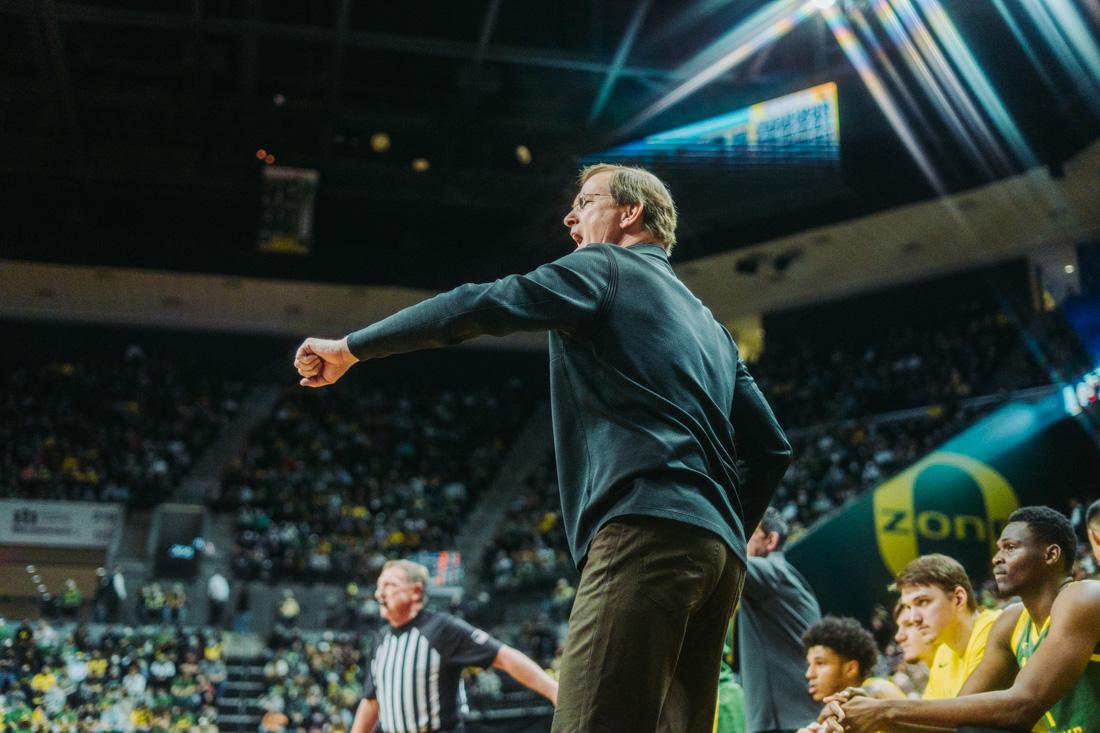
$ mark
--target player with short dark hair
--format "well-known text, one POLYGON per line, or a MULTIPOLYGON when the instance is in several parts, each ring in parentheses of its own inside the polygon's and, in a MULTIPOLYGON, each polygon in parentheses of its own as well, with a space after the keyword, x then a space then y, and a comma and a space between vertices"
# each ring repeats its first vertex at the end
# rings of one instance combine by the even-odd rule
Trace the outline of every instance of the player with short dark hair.
POLYGON ((870 696, 882 699, 901 699, 905 696, 896 685, 888 680, 871 676, 878 654, 874 638, 855 618, 827 616, 812 626, 803 634, 802 639, 806 654, 808 691, 814 701, 818 702, 849 687, 862 687, 870 696))

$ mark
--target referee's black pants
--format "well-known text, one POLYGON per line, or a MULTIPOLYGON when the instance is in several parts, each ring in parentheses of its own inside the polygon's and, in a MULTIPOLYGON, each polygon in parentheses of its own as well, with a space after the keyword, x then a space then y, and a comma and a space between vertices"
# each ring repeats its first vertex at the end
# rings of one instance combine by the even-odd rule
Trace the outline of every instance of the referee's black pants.
POLYGON ((684 733, 712 733, 717 702, 717 686, 724 635, 743 586, 746 568, 719 537, 703 529, 673 520, 632 515, 613 520, 599 530, 591 546, 573 608, 560 671, 558 703, 552 727, 553 733, 646 733, 653 731, 684 733))

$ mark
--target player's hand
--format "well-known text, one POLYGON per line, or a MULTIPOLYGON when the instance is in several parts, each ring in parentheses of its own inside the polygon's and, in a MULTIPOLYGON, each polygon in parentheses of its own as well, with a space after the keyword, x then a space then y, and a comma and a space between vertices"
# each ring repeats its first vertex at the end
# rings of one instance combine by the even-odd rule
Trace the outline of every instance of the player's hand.
POLYGON ((349 368, 359 360, 348 349, 346 338, 339 340, 308 338, 298 347, 293 364, 301 377, 300 386, 315 388, 327 386, 338 381, 349 368))
POLYGON ((847 728, 844 722, 847 716, 843 704, 856 697, 866 697, 867 693, 865 689, 858 687, 849 687, 833 695, 825 697, 823 701, 825 705, 819 714, 817 723, 822 731, 830 733, 843 733, 847 728))
POLYGON ((835 719, 840 729, 846 733, 871 733, 883 729, 885 721, 884 710, 885 704, 864 694, 853 695, 847 702, 841 704, 836 701, 829 703, 830 706, 840 705, 839 715, 835 719))
POLYGON ((827 706, 823 713, 829 709, 829 704, 835 702, 842 704, 847 702, 854 697, 861 696, 868 696, 867 690, 861 687, 848 687, 841 691, 832 695, 826 697, 822 700, 827 706))

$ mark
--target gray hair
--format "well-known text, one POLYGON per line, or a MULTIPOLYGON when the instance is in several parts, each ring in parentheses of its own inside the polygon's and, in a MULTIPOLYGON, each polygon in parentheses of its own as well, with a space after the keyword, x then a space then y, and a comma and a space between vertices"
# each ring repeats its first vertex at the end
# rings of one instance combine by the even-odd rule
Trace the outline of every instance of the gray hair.
POLYGON ((641 204, 643 208, 643 226, 669 254, 676 242, 677 211, 667 185, 651 172, 639 167, 625 166, 613 164, 600 163, 584 167, 578 175, 578 184, 582 185, 595 175, 610 171, 609 191, 618 205, 641 204))
POLYGON ((406 581, 411 584, 420 584, 426 593, 430 579, 430 575, 428 569, 424 565, 405 559, 387 561, 383 566, 383 571, 391 567, 398 567, 403 571, 406 581))

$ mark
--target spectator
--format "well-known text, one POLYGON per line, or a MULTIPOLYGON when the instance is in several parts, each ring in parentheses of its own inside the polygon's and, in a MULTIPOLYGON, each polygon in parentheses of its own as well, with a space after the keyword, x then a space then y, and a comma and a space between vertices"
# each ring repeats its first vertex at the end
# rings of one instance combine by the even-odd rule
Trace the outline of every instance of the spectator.
POLYGON ((216 627, 221 627, 224 612, 230 596, 230 588, 227 579, 219 572, 215 572, 210 577, 207 584, 207 594, 209 613, 209 625, 216 627))
POLYGON ((187 608, 187 597, 186 592, 182 583, 175 583, 165 595, 165 601, 163 609, 163 619, 165 623, 182 624, 186 622, 187 608))
POLYGON ((133 698, 139 698, 144 694, 147 684, 147 679, 140 671, 138 665, 135 663, 130 665, 127 673, 122 682, 125 691, 133 698))
POLYGON ((260 733, 285 733, 290 722, 288 717, 281 710, 273 709, 267 709, 260 723, 260 733))
POLYGON ((158 582, 153 583, 143 586, 141 598, 142 603, 141 614, 142 622, 147 624, 152 623, 160 623, 164 621, 167 613, 166 606, 166 597, 158 582))
POLYGON ((234 630, 240 633, 247 633, 251 628, 251 610, 250 589, 248 583, 242 584, 238 593, 235 607, 234 626, 234 630))
POLYGON ((71 620, 77 620, 79 615, 82 599, 81 591, 74 580, 70 578, 65 580, 65 585, 60 598, 60 608, 62 617, 71 620))
POLYGON ((278 609, 278 622, 285 626, 292 627, 296 625, 301 611, 299 603, 290 589, 284 589, 282 599, 279 604, 278 609))
POLYGON ((176 666, 172 659, 170 659, 167 653, 162 651, 158 653, 149 668, 150 679, 155 692, 163 692, 167 690, 172 679, 176 674, 176 666))
POLYGON ((575 589, 566 578, 559 578, 554 589, 551 602, 555 620, 561 622, 567 621, 572 607, 573 600, 575 596, 575 589))

